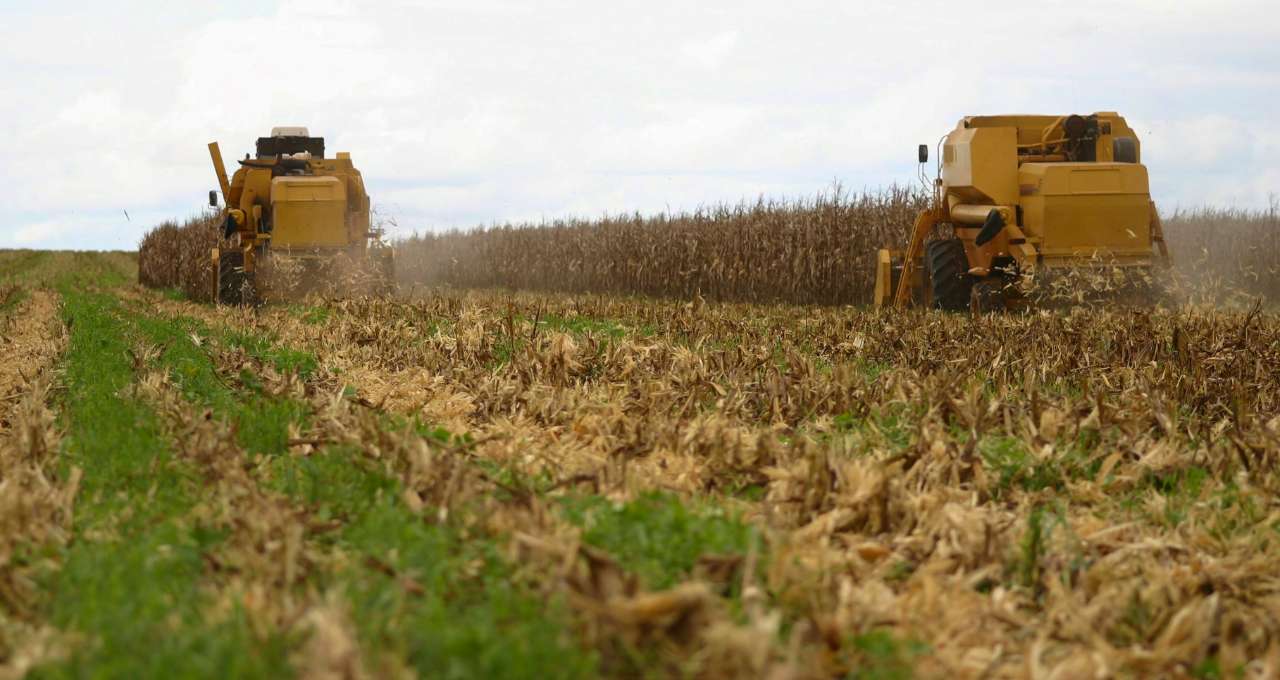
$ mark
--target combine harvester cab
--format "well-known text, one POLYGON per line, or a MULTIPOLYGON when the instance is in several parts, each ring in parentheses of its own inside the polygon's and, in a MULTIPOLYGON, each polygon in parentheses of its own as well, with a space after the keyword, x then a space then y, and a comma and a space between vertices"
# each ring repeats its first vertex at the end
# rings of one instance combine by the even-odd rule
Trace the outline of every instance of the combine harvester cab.
MULTIPOLYGON (((877 307, 923 305, 949 310, 995 311, 1026 304, 1025 281, 1061 270, 1146 269, 1169 262, 1156 208, 1150 198, 1147 170, 1141 162, 1138 138, 1122 117, 1110 111, 1085 116, 1010 115, 965 117, 943 141, 932 206, 917 216, 905 251, 880 250, 877 255, 874 303, 877 307)), ((928 146, 919 146, 919 163, 928 162, 928 146)))
MULTIPOLYGON (((213 250, 216 301, 225 304, 254 304, 266 301, 296 298, 311 292, 342 289, 380 292, 391 287, 394 275, 393 253, 370 223, 370 201, 360 174, 345 151, 326 159, 324 138, 310 136, 307 128, 275 128, 270 136, 257 139, 255 159, 246 155, 229 182, 217 142, 208 145, 224 201, 223 246, 213 250)), ((209 205, 217 207, 217 192, 210 191, 209 205)))

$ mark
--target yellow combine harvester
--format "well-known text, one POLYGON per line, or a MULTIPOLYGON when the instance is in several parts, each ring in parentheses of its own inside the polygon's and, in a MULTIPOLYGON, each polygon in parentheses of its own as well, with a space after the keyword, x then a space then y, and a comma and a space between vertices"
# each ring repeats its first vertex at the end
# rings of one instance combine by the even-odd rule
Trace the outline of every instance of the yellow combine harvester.
MULTIPOLYGON (((209 144, 209 150, 224 201, 223 242, 227 245, 212 252, 216 269, 215 300, 225 304, 249 304, 275 298, 283 298, 327 286, 350 285, 352 281, 338 281, 339 276, 359 277, 381 288, 390 284, 393 274, 391 250, 380 241, 381 234, 371 228, 369 199, 360 173, 354 166, 348 152, 338 152, 334 158, 325 158, 324 138, 311 136, 304 127, 276 127, 269 137, 258 138, 254 159, 247 154, 229 182, 217 141, 209 144)), ((209 192, 209 205, 217 207, 217 191, 209 192)))
MULTIPOLYGON (((922 304, 948 310, 994 311, 1025 301, 1019 282, 1037 272, 1086 267, 1150 268, 1169 259, 1159 220, 1149 192, 1147 169, 1141 162, 1139 140, 1122 116, 1110 111, 1087 115, 1050 116, 1038 115, 977 116, 965 117, 944 141, 932 206, 917 217, 905 251, 880 250, 877 257, 875 296, 876 306, 922 304)), ((919 146, 919 163, 928 162, 928 146, 919 146)))

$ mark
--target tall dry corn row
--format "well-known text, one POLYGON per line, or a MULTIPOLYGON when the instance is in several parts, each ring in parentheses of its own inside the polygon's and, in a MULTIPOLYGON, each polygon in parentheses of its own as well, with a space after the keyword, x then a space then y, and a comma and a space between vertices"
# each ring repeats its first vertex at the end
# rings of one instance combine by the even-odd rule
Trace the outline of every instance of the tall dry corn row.
MULTIPOLYGON (((866 304, 872 300, 874 253, 880 247, 902 248, 914 217, 928 200, 916 190, 893 188, 877 193, 820 195, 813 199, 721 205, 684 213, 606 217, 595 220, 568 218, 545 224, 521 224, 414 236, 400 242, 397 251, 401 283, 464 288, 502 288, 636 294, 687 299, 697 293, 712 299, 760 302, 773 301, 830 304, 866 304)), ((1180 274, 1198 287, 1280 298, 1280 208, 1262 212, 1213 209, 1174 213, 1163 224, 1180 274)))
POLYGON ((211 249, 219 244, 220 218, 212 213, 189 218, 180 225, 172 220, 162 223, 145 234, 139 246, 138 274, 140 283, 149 287, 181 289, 189 299, 204 301, 212 300, 215 274, 211 259, 211 249))
MULTIPOLYGON (((696 294, 719 300, 837 304, 869 304, 873 290, 874 253, 879 247, 902 247, 914 217, 928 199, 917 190, 893 187, 879 192, 847 194, 839 190, 810 199, 745 202, 653 216, 636 214, 595 219, 563 218, 544 224, 519 224, 412 236, 396 244, 400 283, 463 288, 502 288, 647 295, 688 299, 696 294)), ((1259 212, 1225 209, 1182 210, 1165 219, 1164 227, 1179 275, 1199 288, 1280 299, 1280 206, 1259 212)), ((193 300, 210 300, 214 275, 209 254, 218 241, 218 218, 211 214, 161 224, 146 235, 140 246, 139 281, 147 286, 180 289, 193 300)))
POLYGON ((1165 232, 1179 272, 1198 283, 1235 290, 1251 296, 1262 296, 1272 300, 1280 299, 1280 202, 1273 200, 1268 210, 1259 212, 1235 209, 1205 208, 1187 211, 1179 210, 1166 220, 1165 232))
POLYGON ((589 220, 569 218, 542 225, 509 225, 464 232, 417 235, 399 243, 397 254, 401 282, 473 288, 489 287, 639 294, 683 298, 699 293, 710 299, 807 302, 833 304, 870 302, 875 249, 900 244, 924 200, 917 191, 896 187, 877 193, 849 195, 838 190, 809 200, 748 202, 647 217, 638 214, 589 220))

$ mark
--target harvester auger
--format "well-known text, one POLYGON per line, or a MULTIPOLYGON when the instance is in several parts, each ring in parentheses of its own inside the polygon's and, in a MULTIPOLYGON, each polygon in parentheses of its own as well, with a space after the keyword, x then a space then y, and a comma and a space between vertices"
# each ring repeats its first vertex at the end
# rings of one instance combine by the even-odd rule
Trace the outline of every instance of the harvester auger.
MULTIPOLYGON (((370 226, 370 202, 361 176, 347 152, 338 152, 334 158, 325 157, 324 138, 311 136, 304 127, 277 127, 256 142, 256 158, 245 157, 229 182, 217 141, 208 146, 223 198, 223 247, 213 249, 212 258, 216 270, 214 300, 226 304, 254 304, 270 299, 285 299, 329 287, 350 287, 359 278, 359 287, 375 291, 389 289, 395 277, 392 249, 381 241, 381 234, 370 226)), ((209 192, 209 205, 216 208, 218 191, 209 192)))
MULTIPOLYGON (((877 307, 921 304, 947 310, 996 311, 1025 304, 1025 279, 1064 269, 1100 269, 1147 270, 1170 262, 1158 215, 1150 196, 1147 169, 1141 162, 1139 140, 1124 118, 1113 112, 1101 112, 1086 116, 1009 115, 964 117, 943 142, 932 204, 916 218, 905 251, 880 250, 877 255, 874 303, 877 307)), ((919 146, 919 163, 928 162, 928 145, 919 146)))

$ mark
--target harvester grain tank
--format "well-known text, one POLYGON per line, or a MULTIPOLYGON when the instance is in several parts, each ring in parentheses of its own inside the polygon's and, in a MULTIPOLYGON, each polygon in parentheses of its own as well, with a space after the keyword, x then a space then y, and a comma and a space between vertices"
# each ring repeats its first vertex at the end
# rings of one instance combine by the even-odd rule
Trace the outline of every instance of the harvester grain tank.
MULTIPOLYGON (((383 284, 390 284, 393 264, 390 249, 383 244, 370 219, 370 203, 361 174, 346 151, 326 158, 324 138, 311 136, 306 127, 276 127, 268 137, 258 138, 253 159, 247 154, 229 181, 217 141, 208 146, 224 202, 223 219, 223 247, 213 249, 213 259, 216 269, 215 300, 228 304, 248 304, 270 297, 285 297, 335 282, 331 265, 340 258, 351 264, 350 270, 367 272, 383 284), (288 270, 292 276, 266 277, 263 272, 288 270)), ((209 205, 217 207, 217 192, 210 191, 209 205)))
MULTIPOLYGON (((1083 116, 1013 115, 964 117, 943 142, 932 204, 916 218, 905 251, 880 250, 876 258, 875 305, 905 307, 918 303, 949 310, 993 311, 1024 302, 1020 280, 1059 269, 1099 268, 1148 269, 1169 262, 1158 215, 1149 193, 1147 168, 1142 164, 1138 137, 1122 117, 1112 111, 1083 116)), ((928 146, 919 146, 919 163, 928 161, 928 146)))

